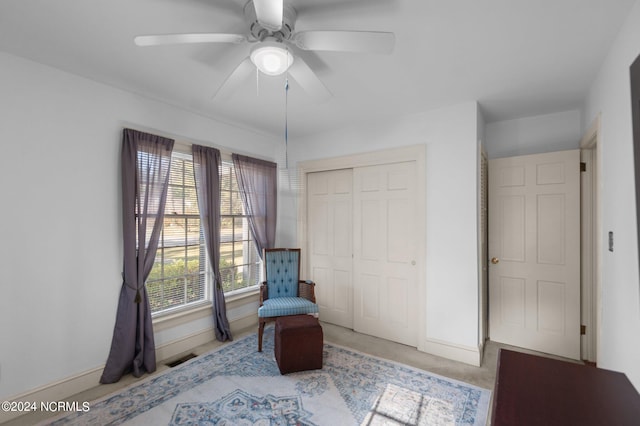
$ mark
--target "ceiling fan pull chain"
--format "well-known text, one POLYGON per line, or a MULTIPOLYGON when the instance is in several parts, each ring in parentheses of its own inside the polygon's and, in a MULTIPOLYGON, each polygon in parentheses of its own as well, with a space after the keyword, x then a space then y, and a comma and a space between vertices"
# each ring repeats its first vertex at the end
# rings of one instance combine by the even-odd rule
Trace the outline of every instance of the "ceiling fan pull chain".
POLYGON ((289 86, 288 77, 289 76, 285 77, 285 166, 288 170, 288 94, 289 86))
MULTIPOLYGON (((285 165, 288 170, 288 97, 289 83, 288 79, 289 75, 289 70, 291 63, 289 62, 291 58, 290 55, 287 55, 287 65, 285 77, 285 165)), ((289 53, 288 46, 287 48, 287 53, 289 53)))
POLYGON ((259 71, 257 67, 256 68, 256 95, 258 98, 259 94, 259 71))

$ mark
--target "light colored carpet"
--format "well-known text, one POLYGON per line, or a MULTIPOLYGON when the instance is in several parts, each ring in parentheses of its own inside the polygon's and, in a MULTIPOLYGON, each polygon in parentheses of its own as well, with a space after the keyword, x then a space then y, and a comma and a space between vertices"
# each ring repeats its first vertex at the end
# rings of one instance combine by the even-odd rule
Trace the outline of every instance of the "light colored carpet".
POLYGON ((147 425, 151 424, 264 425, 296 424, 305 425, 411 424, 416 425, 481 425, 486 423, 491 392, 473 385, 432 374, 428 372, 325 342, 323 357, 323 369, 296 373, 281 376, 273 356, 273 326, 265 331, 264 352, 257 353, 257 335, 253 334, 222 346, 165 372, 130 386, 116 393, 92 402, 90 410, 48 420, 45 424, 101 424, 147 425))

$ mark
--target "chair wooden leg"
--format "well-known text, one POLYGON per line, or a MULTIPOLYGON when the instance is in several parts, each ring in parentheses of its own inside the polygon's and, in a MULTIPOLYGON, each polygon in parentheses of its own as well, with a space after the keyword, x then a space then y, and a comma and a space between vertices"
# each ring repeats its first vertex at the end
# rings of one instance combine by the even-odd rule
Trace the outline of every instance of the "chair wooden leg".
POLYGON ((265 322, 261 320, 259 322, 258 342, 258 352, 262 352, 262 347, 263 333, 265 325, 265 322))

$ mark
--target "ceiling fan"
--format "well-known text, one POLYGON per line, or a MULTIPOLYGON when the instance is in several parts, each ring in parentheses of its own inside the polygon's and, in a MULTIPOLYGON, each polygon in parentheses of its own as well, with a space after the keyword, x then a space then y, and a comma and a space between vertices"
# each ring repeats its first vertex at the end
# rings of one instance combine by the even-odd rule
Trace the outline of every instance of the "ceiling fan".
POLYGON ((287 71, 308 94, 317 99, 326 99, 331 95, 323 83, 299 55, 295 55, 295 49, 314 51, 381 53, 391 53, 395 43, 395 35, 390 32, 368 31, 335 31, 317 30, 295 32, 294 27, 298 12, 291 6, 284 4, 283 0, 249 0, 244 7, 244 16, 249 28, 248 34, 208 33, 196 33, 135 36, 134 43, 139 46, 152 46, 197 43, 215 43, 252 44, 250 55, 243 60, 225 80, 214 96, 215 98, 222 92, 229 94, 246 80, 256 67, 264 74, 272 76, 279 75, 287 71))

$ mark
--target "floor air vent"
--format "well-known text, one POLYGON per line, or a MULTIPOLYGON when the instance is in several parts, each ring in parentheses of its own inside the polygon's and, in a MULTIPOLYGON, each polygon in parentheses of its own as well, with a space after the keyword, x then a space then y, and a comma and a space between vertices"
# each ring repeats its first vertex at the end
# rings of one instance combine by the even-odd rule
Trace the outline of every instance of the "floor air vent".
POLYGON ((193 358, 197 357, 198 356, 192 353, 191 353, 182 357, 170 362, 166 363, 168 367, 172 368, 185 362, 193 358))

